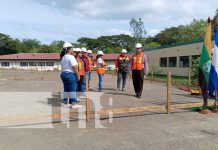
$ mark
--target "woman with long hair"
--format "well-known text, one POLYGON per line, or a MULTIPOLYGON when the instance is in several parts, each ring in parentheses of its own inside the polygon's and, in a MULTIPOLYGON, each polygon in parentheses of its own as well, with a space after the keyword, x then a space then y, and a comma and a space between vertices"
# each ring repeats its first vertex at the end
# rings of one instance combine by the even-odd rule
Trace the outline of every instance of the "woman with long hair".
POLYGON ((64 87, 64 102, 65 106, 75 108, 80 108, 81 106, 77 104, 77 98, 76 94, 77 88, 77 81, 80 80, 80 76, 78 70, 78 64, 75 58, 75 54, 72 43, 67 42, 63 45, 63 49, 60 55, 62 72, 61 73, 60 77, 61 77, 64 87))

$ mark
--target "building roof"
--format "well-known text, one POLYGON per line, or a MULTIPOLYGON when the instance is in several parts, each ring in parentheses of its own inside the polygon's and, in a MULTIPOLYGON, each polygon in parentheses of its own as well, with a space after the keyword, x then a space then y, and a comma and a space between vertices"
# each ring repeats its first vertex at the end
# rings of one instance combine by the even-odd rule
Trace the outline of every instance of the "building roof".
MULTIPOLYGON (((60 54, 58 53, 19 53, 17 54, 1 55, 0 56, 0 60, 60 60, 60 54)), ((108 60, 108 61, 112 60, 116 60, 116 58, 120 55, 118 54, 105 54, 104 56, 104 60, 108 60)), ((94 53, 94 58, 96 58, 96 56, 94 53)))
MULTIPOLYGON (((175 47, 188 45, 192 44, 201 43, 203 42, 203 39, 198 39, 194 40, 185 42, 181 42, 169 45, 165 45, 155 48, 143 48, 143 52, 150 51, 158 50, 167 48, 171 48, 175 47)), ((135 50, 133 50, 129 53, 131 54, 134 53, 135 50)))

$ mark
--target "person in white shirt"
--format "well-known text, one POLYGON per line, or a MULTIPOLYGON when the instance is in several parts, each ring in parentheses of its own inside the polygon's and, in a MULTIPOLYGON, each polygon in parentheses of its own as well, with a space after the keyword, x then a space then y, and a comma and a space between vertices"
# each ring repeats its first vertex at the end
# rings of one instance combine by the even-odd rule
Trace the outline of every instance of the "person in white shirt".
POLYGON ((80 108, 81 106, 77 104, 77 94, 76 96, 77 88, 77 81, 81 79, 80 78, 78 71, 78 65, 77 61, 74 56, 75 54, 72 44, 68 42, 67 42, 63 45, 63 49, 60 55, 61 61, 61 65, 62 71, 60 76, 62 80, 64 87, 64 102, 65 106, 71 107, 74 108, 80 108))

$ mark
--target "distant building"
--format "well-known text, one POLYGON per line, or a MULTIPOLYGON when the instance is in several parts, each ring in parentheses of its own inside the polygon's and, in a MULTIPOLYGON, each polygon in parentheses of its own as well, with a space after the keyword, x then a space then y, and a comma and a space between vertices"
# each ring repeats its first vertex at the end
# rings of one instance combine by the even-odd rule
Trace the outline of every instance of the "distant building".
MULTIPOLYGON (((57 70, 61 70, 60 59, 60 54, 58 53, 18 53, 20 54, 1 55, 0 56, 0 68, 15 69, 25 69, 42 71, 46 71, 51 70, 49 71, 57 70)), ((105 54, 104 58, 107 65, 114 65, 115 63, 115 61, 118 56, 118 54, 105 54)))
POLYGON ((202 39, 198 41, 195 41, 191 42, 181 43, 169 46, 165 46, 155 49, 146 49, 143 51, 147 54, 149 61, 150 72, 152 69, 154 73, 163 74, 167 74, 168 71, 171 71, 173 75, 180 76, 188 76, 189 72, 189 69, 192 65, 193 60, 199 57, 200 57, 202 49, 203 43, 202 39))

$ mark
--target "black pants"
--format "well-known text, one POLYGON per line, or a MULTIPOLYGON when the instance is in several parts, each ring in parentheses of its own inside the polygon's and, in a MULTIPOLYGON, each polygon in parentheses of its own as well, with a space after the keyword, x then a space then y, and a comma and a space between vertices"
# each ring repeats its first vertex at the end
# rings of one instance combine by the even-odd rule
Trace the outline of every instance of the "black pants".
POLYGON ((82 92, 84 92, 83 87, 84 77, 86 77, 82 75, 81 74, 80 79, 77 83, 77 93, 78 91, 80 95, 81 93, 80 92, 84 93, 82 92))
POLYGON ((120 89, 121 80, 122 82, 122 90, 125 89, 126 81, 127 77, 127 73, 124 71, 122 72, 118 72, 117 85, 117 89, 120 89))
POLYGON ((133 84, 135 92, 137 96, 141 96, 142 94, 143 89, 144 75, 144 71, 142 70, 133 70, 132 73, 133 84))

